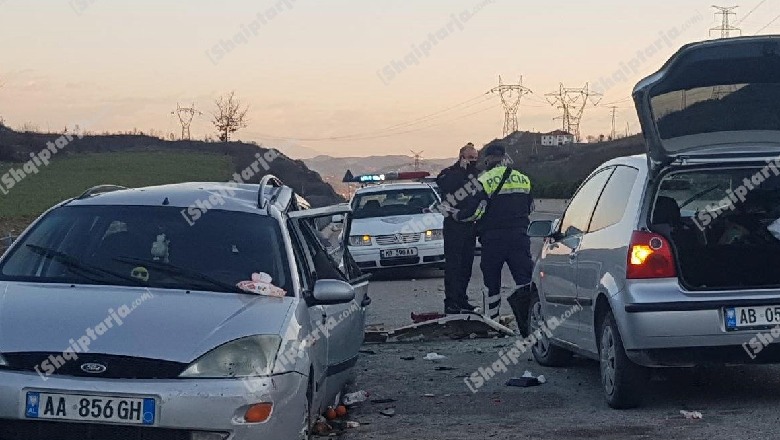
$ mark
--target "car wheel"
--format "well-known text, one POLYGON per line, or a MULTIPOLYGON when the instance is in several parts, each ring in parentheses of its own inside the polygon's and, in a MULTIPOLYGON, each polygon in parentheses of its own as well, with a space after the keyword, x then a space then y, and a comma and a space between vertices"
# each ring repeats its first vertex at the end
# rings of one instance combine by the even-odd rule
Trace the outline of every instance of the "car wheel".
POLYGON ((602 384, 607 402, 610 407, 617 409, 625 409, 634 408, 640 405, 645 383, 649 380, 649 369, 633 363, 627 356, 613 314, 608 312, 601 327, 599 342, 600 368, 602 384))
POLYGON ((574 353, 552 344, 542 325, 545 325, 546 321, 544 314, 543 306, 538 292, 533 292, 528 311, 528 334, 532 335, 536 338, 536 342, 531 349, 533 355, 537 363, 544 366, 548 366, 552 367, 563 366, 569 363, 574 353))

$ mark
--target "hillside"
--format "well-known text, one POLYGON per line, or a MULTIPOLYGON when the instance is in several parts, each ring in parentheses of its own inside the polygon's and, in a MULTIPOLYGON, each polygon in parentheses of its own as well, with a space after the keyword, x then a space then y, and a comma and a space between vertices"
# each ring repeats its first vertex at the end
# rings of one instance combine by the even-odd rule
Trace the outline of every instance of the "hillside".
MULTIPOLYGON (((65 198, 96 184, 113 183, 134 186, 142 186, 185 181, 227 181, 253 163, 257 153, 266 153, 266 149, 256 145, 236 142, 226 143, 209 143, 198 141, 167 141, 145 135, 112 135, 94 136, 90 135, 73 141, 52 157, 51 163, 37 174, 23 180, 6 195, 0 195, 0 218, 12 218, 16 215, 38 214, 44 207, 38 203, 26 203, 35 208, 28 212, 19 211, 18 204, 27 200, 65 198), (51 188, 59 182, 64 182, 63 188, 51 188)), ((269 172, 277 176, 305 197, 315 206, 324 206, 344 200, 313 171, 302 162, 281 155, 269 164, 269 172)), ((47 142, 54 142, 61 134, 22 133, 0 126, 0 169, 5 173, 8 167, 21 168, 23 163, 46 148, 47 142)), ((249 182, 256 183, 267 172, 262 168, 249 182)))
POLYGON ((503 144, 514 161, 514 166, 528 175, 534 183, 535 195, 539 197, 556 198, 569 198, 585 178, 602 163, 617 157, 646 153, 644 140, 640 134, 619 140, 588 144, 576 144, 557 147, 534 145, 535 134, 527 132, 518 132, 506 138, 494 140, 485 146, 497 143, 503 144))

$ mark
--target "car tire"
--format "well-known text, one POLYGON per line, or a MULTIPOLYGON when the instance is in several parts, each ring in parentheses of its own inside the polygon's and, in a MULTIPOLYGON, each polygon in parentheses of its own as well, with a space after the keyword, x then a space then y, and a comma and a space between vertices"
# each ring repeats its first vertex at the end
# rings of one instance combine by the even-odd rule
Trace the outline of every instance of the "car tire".
POLYGON ((600 376, 607 403, 612 409, 629 409, 638 407, 641 403, 643 392, 646 384, 650 378, 650 370, 634 363, 628 358, 615 320, 612 312, 607 312, 600 329, 598 342, 600 365, 600 376))
POLYGON ((552 367, 564 366, 570 363, 574 353, 552 344, 549 337, 542 328, 542 324, 546 322, 542 305, 541 299, 538 292, 534 291, 531 296, 528 311, 527 327, 528 335, 533 335, 536 339, 536 343, 531 347, 531 351, 536 362, 543 366, 552 367))

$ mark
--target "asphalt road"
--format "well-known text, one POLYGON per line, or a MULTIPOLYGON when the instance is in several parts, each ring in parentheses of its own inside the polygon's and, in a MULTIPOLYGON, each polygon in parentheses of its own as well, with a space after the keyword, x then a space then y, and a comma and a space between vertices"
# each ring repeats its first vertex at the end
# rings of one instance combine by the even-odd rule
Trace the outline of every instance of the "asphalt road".
MULTIPOLYGON (((358 366, 358 377, 354 388, 368 391, 371 399, 353 408, 349 417, 362 425, 347 432, 345 439, 621 439, 762 439, 779 437, 780 367, 770 366, 733 367, 700 371, 666 370, 657 372, 649 384, 644 406, 636 410, 616 411, 608 408, 602 397, 597 362, 576 358, 571 366, 564 368, 544 368, 532 361, 530 353, 506 373, 495 377, 474 393, 464 384, 464 377, 497 360, 501 349, 514 344, 513 338, 394 344, 366 344, 358 366), (526 370, 546 377, 547 383, 530 389, 505 386, 509 378, 522 376, 526 370), (700 411, 703 419, 685 419, 679 410, 700 411), (422 358, 432 351, 447 357, 435 363, 422 358), (379 412, 392 407, 396 414, 388 417, 379 412), (388 403, 371 403, 378 399, 393 399, 388 403), (414 360, 401 360, 412 355, 414 360)), ((443 306, 443 280, 439 272, 399 271, 385 274, 372 281, 369 323, 383 324, 388 328, 410 324, 410 312, 441 311, 443 306)), ((468 294, 474 304, 481 300, 482 281, 477 258, 468 294)), ((511 278, 505 270, 505 286, 511 287, 511 278)), ((508 305, 503 304, 502 313, 511 314, 508 305)), ((541 214, 536 217, 551 218, 555 214, 541 214)), ((535 254, 540 245, 537 241, 534 245, 535 254)))

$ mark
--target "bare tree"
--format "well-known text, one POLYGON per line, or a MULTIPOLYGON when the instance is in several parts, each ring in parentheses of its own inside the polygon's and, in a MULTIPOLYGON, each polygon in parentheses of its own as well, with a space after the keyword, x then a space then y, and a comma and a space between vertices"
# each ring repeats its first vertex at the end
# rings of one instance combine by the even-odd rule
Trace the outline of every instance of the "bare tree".
POLYGON ((217 111, 212 122, 217 130, 220 141, 225 142, 229 142, 231 134, 247 126, 248 121, 246 117, 249 109, 248 106, 242 108, 241 102, 235 96, 235 92, 230 92, 229 94, 218 98, 215 102, 217 107, 217 111))

